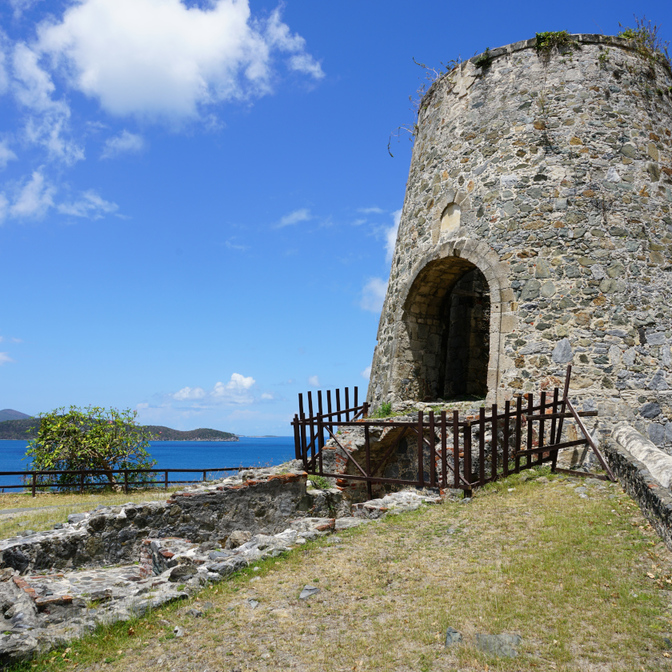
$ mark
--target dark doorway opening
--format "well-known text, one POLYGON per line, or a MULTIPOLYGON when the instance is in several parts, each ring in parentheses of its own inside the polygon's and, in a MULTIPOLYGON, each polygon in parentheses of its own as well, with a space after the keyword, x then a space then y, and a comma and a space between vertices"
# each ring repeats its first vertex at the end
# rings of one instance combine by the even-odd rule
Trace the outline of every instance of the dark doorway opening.
POLYGON ((400 381, 402 398, 424 401, 484 398, 488 391, 487 386, 490 346, 490 322, 491 314, 489 286, 482 272, 473 263, 458 257, 450 257, 431 262, 418 274, 405 303, 404 319, 410 354, 398 353, 407 364, 404 368, 407 372, 400 381))
POLYGON ((450 399, 469 397, 485 397, 487 393, 487 377, 489 352, 490 304, 488 286, 484 276, 479 269, 475 268, 461 277, 447 294, 443 302, 442 313, 443 334, 437 386, 441 398, 450 399))

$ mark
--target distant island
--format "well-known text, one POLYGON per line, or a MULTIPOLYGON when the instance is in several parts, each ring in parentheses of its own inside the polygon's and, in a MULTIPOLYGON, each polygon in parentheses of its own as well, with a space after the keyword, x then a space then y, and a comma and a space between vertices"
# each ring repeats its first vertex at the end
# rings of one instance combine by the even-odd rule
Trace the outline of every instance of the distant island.
POLYGON ((12 409, 5 409, 0 411, 0 422, 11 420, 16 420, 31 419, 32 416, 16 411, 12 409))
MULTIPOLYGON (((218 430, 205 428, 201 428, 193 430, 183 431, 177 430, 162 426, 151 426, 149 425, 144 427, 151 432, 154 441, 238 441, 239 437, 235 434, 218 430)), ((0 424, 1 429, 2 423, 0 424)))
MULTIPOLYGON (((168 427, 148 425, 144 428, 151 433, 153 441, 238 441, 239 437, 233 433, 207 428, 202 428, 185 431, 176 430, 168 427)), ((0 410, 0 440, 30 440, 36 437, 40 420, 11 409, 0 410)))

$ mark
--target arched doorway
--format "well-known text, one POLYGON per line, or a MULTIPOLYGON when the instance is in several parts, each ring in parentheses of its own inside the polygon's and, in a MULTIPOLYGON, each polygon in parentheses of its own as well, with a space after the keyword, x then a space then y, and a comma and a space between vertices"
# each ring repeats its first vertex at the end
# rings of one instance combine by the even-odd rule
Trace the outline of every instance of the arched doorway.
POLYGON ((407 363, 403 394, 405 398, 427 401, 486 397, 488 390, 487 384, 490 347, 490 291, 485 275, 472 263, 460 257, 449 257, 432 261, 423 268, 414 281, 404 306, 403 317, 409 352, 400 354, 407 363))

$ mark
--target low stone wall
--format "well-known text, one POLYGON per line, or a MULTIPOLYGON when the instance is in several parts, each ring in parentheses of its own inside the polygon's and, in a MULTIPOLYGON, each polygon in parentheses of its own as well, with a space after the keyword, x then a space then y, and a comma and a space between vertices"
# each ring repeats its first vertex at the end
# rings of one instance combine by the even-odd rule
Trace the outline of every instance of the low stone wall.
POLYGON ((54 530, 0 541, 0 567, 14 569, 20 572, 120 564, 137 561, 144 539, 175 537, 187 539, 196 543, 212 542, 218 546, 224 546, 230 534, 237 530, 245 530, 255 534, 275 534, 285 529, 288 519, 306 514, 313 504, 306 491, 306 475, 297 464, 290 472, 273 474, 271 470, 245 472, 208 486, 176 493, 164 502, 151 502, 111 507, 102 507, 90 513, 70 515, 68 523, 54 530))
POLYGON ((668 547, 672 551, 672 495, 668 487, 664 486, 652 475, 652 471, 661 477, 665 474, 660 471, 661 458, 670 458, 632 427, 623 422, 618 424, 603 444, 605 455, 611 467, 624 489, 639 505, 644 515, 668 547), (625 446, 629 446, 643 458, 638 460, 625 446))

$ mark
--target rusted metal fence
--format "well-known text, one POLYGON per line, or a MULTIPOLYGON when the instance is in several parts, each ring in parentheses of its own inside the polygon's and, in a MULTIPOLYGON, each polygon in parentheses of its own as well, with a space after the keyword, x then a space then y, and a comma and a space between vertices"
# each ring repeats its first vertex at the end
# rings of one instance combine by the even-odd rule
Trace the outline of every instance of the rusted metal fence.
MULTIPOLYGON (((468 495, 474 488, 543 463, 550 463, 553 471, 570 471, 557 468, 558 450, 586 445, 591 448, 607 475, 598 477, 615 480, 614 476, 586 428, 581 418, 598 415, 596 411, 577 411, 568 396, 571 371, 571 365, 567 371, 563 393, 556 387, 550 395, 543 390, 536 401, 532 393, 505 402, 503 409, 494 404, 488 409, 481 407, 477 416, 460 419, 458 411, 417 412, 417 420, 368 419, 368 403, 358 404, 358 389, 354 388, 352 406, 348 387, 343 394, 317 391, 316 400, 309 391, 305 409, 303 395, 299 395, 299 413, 293 418, 296 458, 303 461, 304 469, 310 474, 365 482, 370 496, 373 483, 421 487, 463 489, 468 495), (415 442, 417 474, 406 478, 385 477, 384 473, 402 440, 415 442), (371 434, 376 427, 379 434, 397 429, 398 434, 382 455, 373 455, 371 434), (338 432, 344 428, 357 428, 364 434, 363 447, 355 451, 343 445, 343 439, 338 432), (345 473, 325 470, 327 451, 337 451, 345 461, 345 473), (562 441, 563 425, 566 420, 575 422, 582 439, 562 441)), ((585 472, 568 472, 586 476, 585 472)))
POLYGON ((77 489, 81 492, 87 489, 97 487, 120 487, 126 492, 134 486, 140 486, 144 488, 159 487, 167 488, 171 485, 181 485, 208 481, 207 475, 218 473, 245 470, 253 467, 228 467, 224 468, 200 469, 148 469, 90 470, 11 471, 0 472, 0 476, 15 476, 21 478, 22 484, 0 485, 0 489, 30 489, 33 497, 38 490, 61 489, 77 489), (193 480, 175 479, 169 478, 169 474, 182 474, 197 473, 202 474, 202 479, 193 480), (136 481, 132 479, 138 475, 150 475, 153 474, 163 474, 163 479, 147 479, 136 481), (48 479, 62 475, 66 475, 75 477, 71 483, 65 483, 48 479), (98 477, 103 476, 107 479, 109 474, 115 476, 115 483, 108 480, 93 482, 87 481, 87 477, 98 477))

